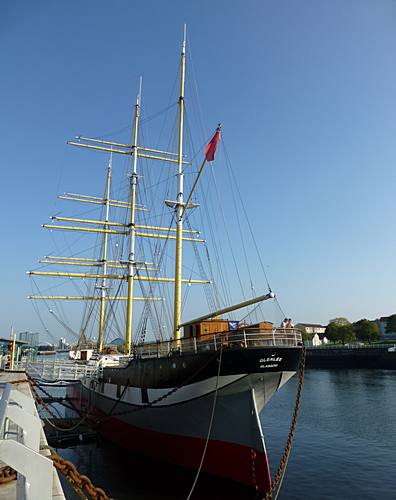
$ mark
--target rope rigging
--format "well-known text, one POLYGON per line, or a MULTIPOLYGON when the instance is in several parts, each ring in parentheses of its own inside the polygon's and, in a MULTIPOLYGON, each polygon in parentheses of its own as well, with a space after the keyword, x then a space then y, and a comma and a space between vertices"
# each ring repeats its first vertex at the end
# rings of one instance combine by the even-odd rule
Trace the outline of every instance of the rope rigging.
MULTIPOLYGON (((244 233, 248 231, 259 260, 260 267, 269 290, 271 290, 266 272, 239 187, 237 178, 230 161, 223 134, 222 147, 226 168, 222 169, 218 162, 210 167, 207 176, 208 184, 205 188, 199 183, 194 198, 203 199, 202 209, 186 213, 185 222, 190 231, 199 226, 210 235, 212 251, 205 242, 202 255, 197 243, 192 241, 191 264, 185 257, 183 267, 192 278, 194 272, 211 283, 203 286, 203 294, 209 311, 215 311, 235 303, 235 281, 244 302, 250 296, 256 296, 254 281, 257 277, 250 261, 250 247, 244 233), (231 202, 232 216, 222 208, 225 189, 231 202), (235 239, 239 242, 242 256, 237 255, 235 239), (233 263, 232 275, 227 269, 227 263, 233 263)), ((174 215, 173 210, 162 203, 162 199, 174 196, 177 176, 173 167, 153 168, 153 161, 142 157, 138 164, 139 188, 136 201, 139 205, 151 208, 155 211, 137 211, 136 223, 142 225, 156 224, 160 227, 166 227, 170 217, 169 231, 164 234, 170 236, 174 215), (159 199, 161 209, 155 209, 159 199)), ((134 303, 134 318, 140 317, 140 322, 134 321, 134 343, 149 335, 161 340, 173 327, 172 287, 164 283, 138 280, 145 304, 134 303), (156 292, 166 300, 153 301, 156 292)), ((175 97, 177 74, 175 81, 166 107, 149 115, 144 115, 144 105, 140 111, 140 122, 136 144, 161 144, 165 129, 174 118, 168 140, 167 150, 175 152, 178 141, 178 113, 174 112, 179 100, 175 97), (153 130, 158 140, 152 142, 145 126, 156 121, 157 128, 153 130)), ((184 137, 184 150, 194 165, 209 141, 204 128, 193 64, 191 59, 192 71, 186 83, 190 86, 192 115, 184 103, 185 128, 184 137), (196 130, 200 130, 202 140, 197 148, 193 140, 196 130)), ((173 274, 173 259, 165 254, 170 238, 156 240, 137 238, 136 251, 141 261, 152 260, 159 270, 154 272, 134 267, 136 275, 144 273, 144 277, 166 277, 169 271, 173 274)), ((126 312, 126 303, 120 300, 106 302, 104 325, 107 340, 114 335, 122 335, 126 312)), ((99 301, 83 302, 79 331, 83 340, 95 336, 95 326, 99 321, 99 301)), ((129 200, 131 189, 130 175, 132 157, 123 157, 123 174, 118 173, 118 181, 111 184, 111 198, 129 200)), ((102 236, 97 233, 95 245, 82 249, 84 235, 77 235, 72 245, 62 231, 63 251, 67 250, 69 255, 85 255, 89 247, 97 253, 99 261, 103 260, 102 236)), ((125 238, 120 235, 110 235, 108 241, 109 259, 127 262, 129 257, 125 238)), ((69 283, 82 294, 96 295, 101 286, 100 277, 93 281, 83 279, 82 287, 73 279, 62 282, 65 286, 69 283)), ((63 304, 57 304, 52 307, 56 321, 70 332, 76 333, 70 325, 63 304)), ((128 225, 128 210, 112 206, 110 220, 119 220, 128 225)), ((196 297, 191 286, 186 286, 182 295, 181 305, 184 314, 188 315, 187 300, 196 297)), ((243 318, 264 317, 262 303, 252 308, 248 306, 248 314, 243 318)), ((105 205, 101 204, 98 208, 76 211, 78 216, 99 211, 99 220, 105 219, 105 205)), ((194 168, 183 168, 186 188, 191 185, 197 173, 194 168)), ((98 139, 118 135, 128 129, 124 127, 95 137, 98 139)), ((117 283, 118 291, 114 296, 120 297, 125 289, 126 283, 122 281, 117 283)), ((108 278, 106 285, 107 291, 116 286, 113 279, 108 278)), ((124 270, 116 269, 111 273, 118 275, 124 270)), ((102 198, 107 197, 105 190, 102 198)), ((276 306, 281 310, 277 300, 276 306)))

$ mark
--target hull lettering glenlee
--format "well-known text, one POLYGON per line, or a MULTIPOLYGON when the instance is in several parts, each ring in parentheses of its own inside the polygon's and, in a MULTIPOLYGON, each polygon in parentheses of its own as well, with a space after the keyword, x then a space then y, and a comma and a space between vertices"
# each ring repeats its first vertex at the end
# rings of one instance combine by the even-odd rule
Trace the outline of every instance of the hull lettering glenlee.
MULTIPOLYGON (((79 238, 71 256, 49 255, 39 262, 45 266, 29 273, 34 280, 36 275, 62 279, 60 286, 66 286, 61 295, 36 294, 29 297, 40 303, 66 301, 72 307, 82 307, 82 320, 79 328, 75 327, 76 309, 72 309, 72 321, 66 321, 63 309, 46 307, 52 318, 76 338, 70 363, 95 365, 95 370, 78 384, 68 387, 68 397, 79 412, 91 416, 99 425, 99 432, 112 441, 135 452, 242 483, 264 494, 270 490, 271 478, 259 414, 270 399, 297 371, 301 359, 302 341, 300 332, 293 327, 277 329, 272 322, 261 320, 265 303, 276 298, 271 289, 265 294, 247 299, 243 292, 239 302, 230 301, 238 282, 226 285, 226 273, 222 271, 226 241, 218 241, 216 228, 208 225, 214 246, 214 258, 210 259, 209 244, 195 228, 194 215, 202 210, 202 203, 210 201, 201 187, 210 162, 214 161, 221 139, 221 124, 203 149, 203 157, 195 169, 183 149, 187 141, 185 99, 186 39, 184 35, 180 65, 180 92, 178 101, 175 151, 167 151, 162 147, 154 148, 141 144, 141 85, 135 105, 131 144, 81 136, 70 144, 82 148, 104 152, 109 156, 104 195, 100 196, 66 193, 60 199, 90 206, 96 213, 86 218, 79 212, 73 217, 54 216, 46 228, 64 231, 76 231, 80 238, 96 238, 97 246, 87 245, 86 251, 79 238), (182 318, 187 298, 191 298, 194 311, 201 309, 198 298, 187 297, 196 284, 204 289, 208 312, 187 322, 182 318), (114 185, 113 158, 124 155, 129 160, 127 193, 114 185), (147 204, 155 202, 147 186, 157 187, 165 183, 161 216, 151 215, 147 204), (152 164, 162 162, 161 168, 172 169, 172 174, 157 173, 152 164), (108 341, 119 331, 118 345, 108 341), (73 295, 73 286, 78 289, 78 295, 73 295), (73 285, 82 279, 83 286, 73 285), (193 252, 185 250, 188 244, 193 252)), ((235 240, 229 241, 232 252, 239 243, 235 240)), ((253 246, 262 262, 252 233, 253 246)), ((250 275, 250 292, 254 290, 250 275)), ((269 284, 262 266, 264 280, 269 284)), ((239 266, 232 253, 232 261, 239 266)), ((119 183, 125 187, 125 178, 119 183)))

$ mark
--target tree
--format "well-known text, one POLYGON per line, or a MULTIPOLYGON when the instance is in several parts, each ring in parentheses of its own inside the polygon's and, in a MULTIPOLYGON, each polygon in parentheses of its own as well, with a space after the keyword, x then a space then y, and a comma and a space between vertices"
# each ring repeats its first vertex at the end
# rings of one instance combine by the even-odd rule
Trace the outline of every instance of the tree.
POLYGON ((325 331, 325 335, 331 342, 335 342, 340 339, 338 339, 338 327, 336 323, 332 322, 330 322, 327 326, 325 331))
POLYGON ((297 324, 296 327, 298 329, 301 331, 303 340, 306 341, 311 341, 314 335, 313 333, 308 333, 305 326, 301 325, 302 324, 297 324))
POLYGON ((304 341, 312 341, 313 338, 315 334, 313 333, 308 333, 306 330, 302 332, 302 337, 304 341))
POLYGON ((356 339, 353 327, 353 325, 349 323, 350 324, 346 324, 338 326, 338 333, 339 339, 342 343, 344 346, 344 344, 355 340, 356 339))
POLYGON ((353 329, 357 339, 370 342, 379 339, 379 330, 378 325, 374 322, 370 321, 366 319, 361 319, 353 324, 353 329))
POLYGON ((387 320, 386 331, 386 333, 396 333, 396 314, 392 314, 394 315, 389 316, 387 320))
POLYGON ((349 320, 343 317, 338 317, 330 321, 326 328, 325 334, 328 339, 333 342, 341 341, 344 345, 347 342, 353 341, 355 338, 353 327, 349 320))
POLYGON ((342 326, 351 324, 349 320, 347 318, 343 317, 339 317, 332 319, 329 321, 329 325, 330 324, 334 323, 336 326, 342 326))

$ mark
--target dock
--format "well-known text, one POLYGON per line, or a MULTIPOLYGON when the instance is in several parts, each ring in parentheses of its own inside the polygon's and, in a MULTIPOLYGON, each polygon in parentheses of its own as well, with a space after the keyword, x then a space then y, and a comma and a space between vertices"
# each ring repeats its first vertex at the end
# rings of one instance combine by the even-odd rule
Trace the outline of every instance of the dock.
POLYGON ((22 499, 33 500, 46 500, 50 499, 65 500, 65 496, 57 473, 52 461, 49 457, 51 453, 34 400, 26 374, 18 371, 0 372, 0 429, 1 433, 0 440, 0 469, 9 466, 17 471, 17 478, 6 482, 0 482, 0 500, 22 499))

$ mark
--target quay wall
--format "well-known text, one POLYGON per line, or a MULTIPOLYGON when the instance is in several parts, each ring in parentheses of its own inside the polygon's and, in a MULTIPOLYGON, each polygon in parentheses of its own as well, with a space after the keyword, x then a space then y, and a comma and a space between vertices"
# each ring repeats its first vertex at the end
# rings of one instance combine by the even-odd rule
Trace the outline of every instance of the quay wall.
POLYGON ((351 346, 339 346, 307 348, 306 369, 312 369, 392 369, 396 370, 396 352, 389 352, 389 344, 384 346, 363 346, 359 347, 351 346))

